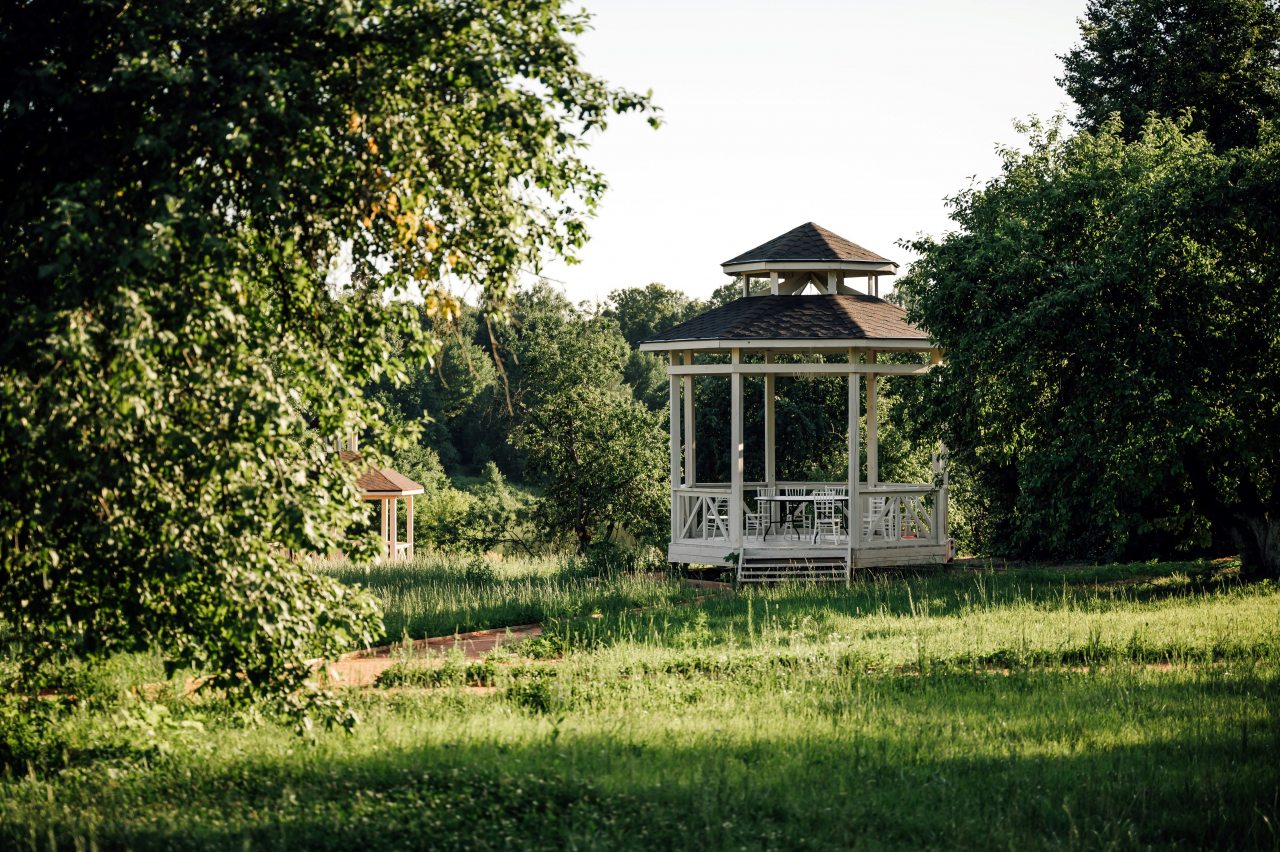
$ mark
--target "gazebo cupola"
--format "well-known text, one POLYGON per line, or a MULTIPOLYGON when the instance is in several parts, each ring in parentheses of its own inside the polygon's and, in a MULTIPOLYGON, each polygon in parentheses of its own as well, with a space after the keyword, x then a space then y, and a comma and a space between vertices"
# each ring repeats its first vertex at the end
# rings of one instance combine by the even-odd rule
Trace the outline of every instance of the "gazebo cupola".
POLYGON ((909 323, 903 309, 879 297, 879 276, 895 274, 898 264, 810 222, 722 263, 723 272, 743 280, 743 296, 644 341, 641 350, 667 354, 670 402, 671 533, 667 556, 671 562, 736 566, 739 581, 803 578, 849 579, 853 567, 945 562, 951 556, 946 514, 947 486, 942 451, 935 454, 933 483, 884 483, 879 476, 877 385, 887 377, 924 375, 941 361, 941 354, 927 333, 909 323), (839 482, 784 480, 777 475, 778 441, 813 441, 815 436, 777 434, 775 419, 776 381, 779 377, 846 377, 848 406, 839 419, 847 434, 847 471, 839 482), (729 482, 699 482, 695 422, 695 381, 730 381, 729 482), (744 482, 744 381, 763 386, 763 480, 744 482), (860 466, 865 378, 866 476, 860 466))
POLYGON ((816 293, 850 295, 857 293, 851 284, 862 283, 864 292, 879 297, 879 276, 896 274, 898 264, 809 221, 723 263, 722 268, 726 274, 743 278, 745 295, 797 295, 810 286, 816 293), (767 288, 755 288, 755 282, 767 281, 767 288))

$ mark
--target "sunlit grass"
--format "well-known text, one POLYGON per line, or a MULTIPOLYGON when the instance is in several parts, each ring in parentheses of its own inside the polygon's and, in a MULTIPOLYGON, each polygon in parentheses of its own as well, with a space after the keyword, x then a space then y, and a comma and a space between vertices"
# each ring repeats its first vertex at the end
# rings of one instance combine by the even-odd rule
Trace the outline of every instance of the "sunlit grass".
POLYGON ((285 725, 262 722, 218 703, 168 700, 160 717, 145 703, 127 699, 111 711, 80 711, 63 724, 68 747, 61 761, 0 781, 0 844, 164 848, 903 848, 1277 848, 1280 800, 1280 591, 1273 584, 1240 585, 1230 566, 1199 563, 873 575, 844 586, 778 585, 683 605, 667 591, 642 610, 621 604, 639 593, 621 573, 579 586, 562 564, 515 564, 457 583, 430 573, 466 572, 466 566, 397 566, 382 579, 407 620, 423 608, 446 612, 445 595, 495 619, 484 584, 554 582, 530 599, 560 602, 541 610, 551 631, 535 660, 510 650, 491 659, 478 678, 467 667, 393 679, 398 688, 351 694, 364 721, 353 735, 321 732, 310 745, 285 725))
POLYGON ((364 568, 341 562, 322 565, 320 569, 349 584, 357 584, 369 590, 377 600, 383 614, 386 641, 397 641, 405 635, 421 638, 628 610, 691 600, 696 594, 676 580, 652 573, 624 571, 608 563, 594 564, 564 556, 493 559, 426 555, 409 562, 386 562, 364 568))

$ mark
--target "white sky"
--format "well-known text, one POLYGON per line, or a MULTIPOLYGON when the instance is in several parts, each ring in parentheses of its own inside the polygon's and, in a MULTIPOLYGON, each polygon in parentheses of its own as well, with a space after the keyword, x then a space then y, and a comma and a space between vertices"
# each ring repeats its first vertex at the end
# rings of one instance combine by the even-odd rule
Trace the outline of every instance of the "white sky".
POLYGON ((950 228, 943 199, 999 170, 996 144, 1019 144, 1013 121, 1072 109, 1055 80, 1061 73, 1060 55, 1076 44, 1083 0, 586 0, 595 28, 580 41, 585 68, 616 86, 653 92, 666 124, 655 132, 639 117, 616 118, 606 133, 593 138, 588 160, 603 171, 610 184, 577 265, 549 262, 542 269, 575 301, 603 299, 614 289, 657 281, 702 298, 726 280, 719 263, 809 220, 907 266, 912 257, 895 243, 922 233, 940 235, 950 228))

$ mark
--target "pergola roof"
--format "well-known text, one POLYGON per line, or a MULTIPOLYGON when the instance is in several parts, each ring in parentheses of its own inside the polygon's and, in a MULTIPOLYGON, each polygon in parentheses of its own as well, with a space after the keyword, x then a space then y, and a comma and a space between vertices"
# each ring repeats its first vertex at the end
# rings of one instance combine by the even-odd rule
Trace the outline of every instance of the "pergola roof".
POLYGON ((887 264, 897 264, 812 222, 807 222, 725 262, 721 266, 774 261, 788 262, 807 261, 864 261, 887 264))
POLYGON ((848 295, 769 295, 744 297, 700 315, 642 342, 641 348, 647 350, 682 348, 674 344, 716 341, 745 342, 782 342, 799 343, 829 341, 850 344, 856 341, 892 341, 918 349, 929 348, 929 335, 906 321, 904 309, 869 294, 848 295))
MULTIPOLYGON (((425 491, 424 487, 391 468, 379 468, 369 467, 357 479, 356 486, 362 494, 391 497, 421 494, 425 491)), ((361 453, 349 450, 343 450, 338 454, 343 461, 359 464, 361 460, 361 453)))

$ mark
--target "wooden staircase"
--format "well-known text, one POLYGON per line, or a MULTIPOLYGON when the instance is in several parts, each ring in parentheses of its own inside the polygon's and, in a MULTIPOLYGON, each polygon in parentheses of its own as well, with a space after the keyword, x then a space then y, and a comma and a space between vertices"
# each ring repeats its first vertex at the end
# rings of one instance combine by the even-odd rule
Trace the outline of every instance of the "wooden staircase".
POLYGON ((821 555, 787 556, 774 553, 758 553, 753 555, 750 549, 744 547, 737 567, 736 578, 739 583, 758 582, 777 582, 793 580, 849 582, 850 578, 850 563, 848 555, 821 555))

